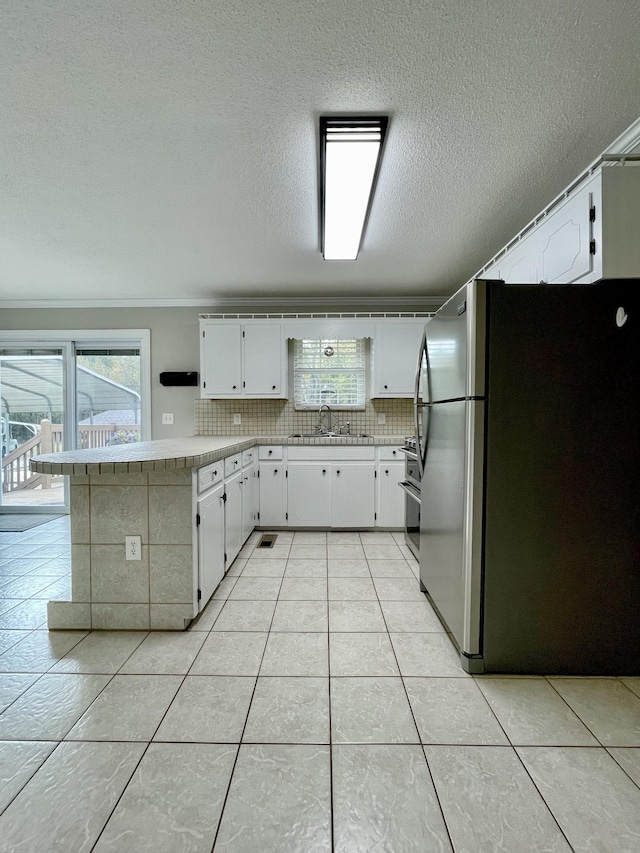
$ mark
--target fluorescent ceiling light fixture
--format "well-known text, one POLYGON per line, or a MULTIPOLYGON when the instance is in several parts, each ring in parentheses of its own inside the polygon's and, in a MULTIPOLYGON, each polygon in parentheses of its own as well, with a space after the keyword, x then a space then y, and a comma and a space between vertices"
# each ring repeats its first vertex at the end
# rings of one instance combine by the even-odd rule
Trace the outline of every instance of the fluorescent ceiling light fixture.
POLYGON ((320 117, 321 196, 322 252, 325 260, 353 260, 357 258, 370 209, 389 117, 376 117, 344 118, 320 117))

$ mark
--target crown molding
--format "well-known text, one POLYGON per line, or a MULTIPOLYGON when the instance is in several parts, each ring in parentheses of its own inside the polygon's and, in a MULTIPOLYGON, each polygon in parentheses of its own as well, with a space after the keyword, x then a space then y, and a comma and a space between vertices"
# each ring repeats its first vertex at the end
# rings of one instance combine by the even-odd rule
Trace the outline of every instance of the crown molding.
POLYGON ((604 150, 603 154, 619 155, 628 154, 640 145, 640 117, 635 121, 618 137, 604 150))
POLYGON ((321 310, 342 310, 367 311, 382 309, 389 311, 430 310, 439 308, 449 296, 443 296, 361 297, 314 297, 240 298, 224 297, 208 299, 94 299, 75 300, 27 299, 0 300, 0 309, 86 309, 105 308, 116 309, 139 308, 181 308, 186 307, 222 309, 229 310, 233 308, 246 311, 257 307, 279 309, 287 308, 294 312, 312 307, 321 310))

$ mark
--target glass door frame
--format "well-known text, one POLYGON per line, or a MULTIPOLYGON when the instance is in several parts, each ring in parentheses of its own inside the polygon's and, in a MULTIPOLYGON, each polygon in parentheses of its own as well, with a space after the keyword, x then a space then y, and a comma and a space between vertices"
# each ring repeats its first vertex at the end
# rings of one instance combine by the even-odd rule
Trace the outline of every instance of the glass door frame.
MULTIPOLYGON (((63 426, 63 446, 65 451, 75 449, 77 444, 76 346, 134 346, 140 348, 141 410, 141 441, 151 440, 151 382, 150 329, 129 329, 107 328, 97 330, 46 330, 0 330, 0 347, 21 349, 53 348, 62 350, 64 407, 63 426)), ((0 513, 38 514, 65 513, 69 513, 69 479, 64 477, 64 503, 38 506, 10 506, 0 505, 0 513)))

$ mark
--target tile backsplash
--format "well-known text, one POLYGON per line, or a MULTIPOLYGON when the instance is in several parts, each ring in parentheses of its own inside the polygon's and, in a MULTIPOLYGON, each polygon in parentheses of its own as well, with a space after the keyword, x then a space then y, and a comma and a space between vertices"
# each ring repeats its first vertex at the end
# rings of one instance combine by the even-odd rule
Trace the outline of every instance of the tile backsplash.
MULTIPOLYGON (((299 432, 306 433, 315 431, 319 421, 318 411, 296 411, 291 400, 195 400, 195 435, 287 435, 299 432), (242 418, 241 425, 234 425, 232 416, 238 412, 242 418)), ((333 423, 342 424, 349 422, 351 432, 379 435, 395 435, 402 436, 414 433, 412 399, 376 399, 367 400, 365 410, 351 411, 341 410, 332 412, 333 423), (386 415, 385 424, 378 424, 378 414, 386 415)))

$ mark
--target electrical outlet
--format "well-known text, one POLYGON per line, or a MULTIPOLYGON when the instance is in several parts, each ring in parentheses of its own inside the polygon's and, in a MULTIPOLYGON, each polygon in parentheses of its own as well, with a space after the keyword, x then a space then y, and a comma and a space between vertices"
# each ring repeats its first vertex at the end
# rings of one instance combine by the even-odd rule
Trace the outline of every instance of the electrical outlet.
POLYGON ((384 413, 379 413, 378 416, 377 421, 379 425, 384 425, 386 422, 386 414, 384 413))
POLYGON ((125 558, 128 562, 130 560, 141 561, 141 536, 137 535, 133 535, 131 536, 125 536, 125 558))
POLYGON ((174 413, 162 412, 162 425, 174 425, 174 413))
POLYGON ((242 421, 242 418, 241 413, 234 413, 233 416, 233 424, 236 425, 240 425, 242 421))

